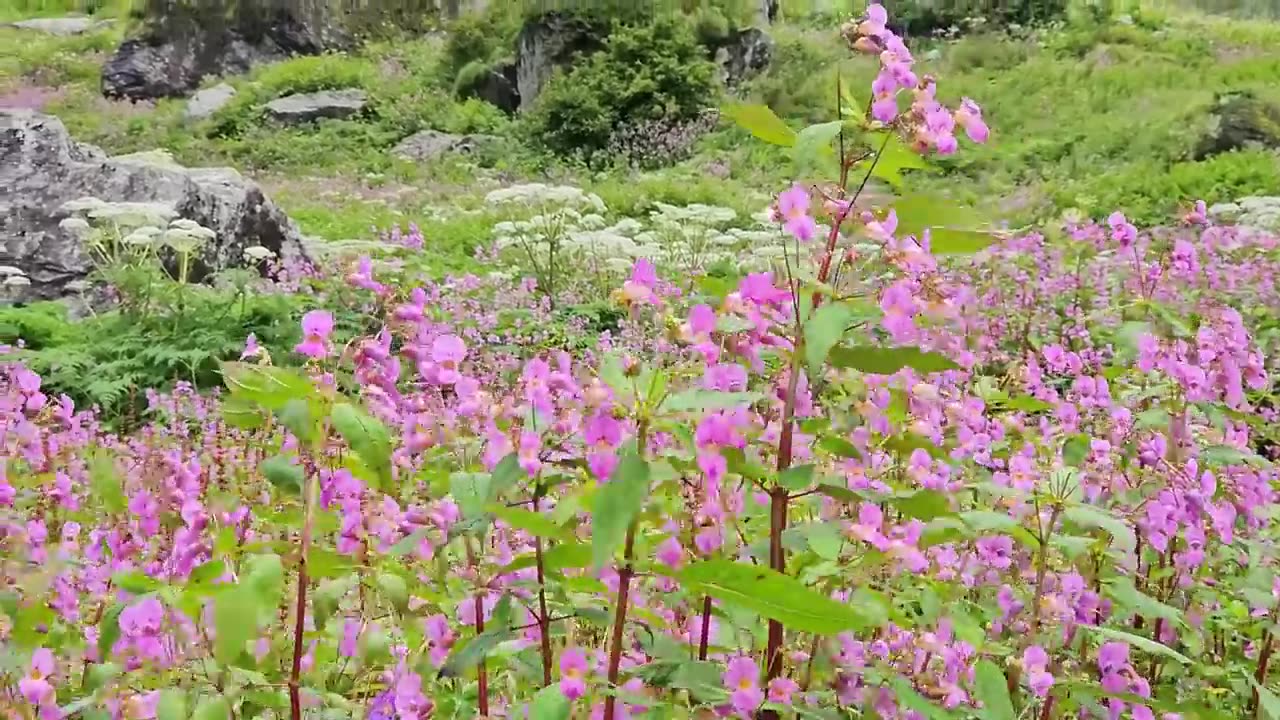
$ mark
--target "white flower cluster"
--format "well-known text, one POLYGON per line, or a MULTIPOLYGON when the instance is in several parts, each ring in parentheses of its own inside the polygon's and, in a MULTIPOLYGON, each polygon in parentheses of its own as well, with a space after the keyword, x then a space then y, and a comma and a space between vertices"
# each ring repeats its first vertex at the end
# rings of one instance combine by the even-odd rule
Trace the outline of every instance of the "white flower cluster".
POLYGON ((600 214, 606 211, 605 205, 600 197, 592 193, 587 193, 577 187, 558 185, 548 185, 540 183, 516 185, 492 191, 486 195, 485 202, 491 205, 513 204, 572 207, 593 209, 600 214))
POLYGON ((536 215, 497 223, 492 230, 498 250, 517 250, 516 257, 549 264, 554 256, 561 263, 592 271, 627 272, 640 257, 680 273, 698 273, 717 263, 727 262, 744 270, 765 270, 779 263, 783 255, 782 234, 763 211, 750 228, 730 227, 740 216, 731 208, 699 204, 678 206, 658 202, 647 219, 623 218, 609 225, 602 215, 607 210, 599 197, 568 186, 524 185, 491 192, 487 199, 492 204, 519 203, 536 208, 536 215))
POLYGON ((215 232, 189 219, 177 218, 177 212, 170 206, 156 203, 106 202, 96 198, 85 198, 65 203, 59 210, 72 216, 61 221, 59 227, 100 247, 110 241, 108 233, 115 233, 123 245, 138 249, 168 247, 182 254, 190 253, 217 236, 215 232))

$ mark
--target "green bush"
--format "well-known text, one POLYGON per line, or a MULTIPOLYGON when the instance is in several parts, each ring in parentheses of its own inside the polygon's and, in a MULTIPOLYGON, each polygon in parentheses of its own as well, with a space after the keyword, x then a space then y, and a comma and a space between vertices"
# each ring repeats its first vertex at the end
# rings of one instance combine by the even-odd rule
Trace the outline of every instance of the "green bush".
POLYGON ((963 28, 968 20, 981 18, 988 27, 1004 28, 1015 25, 1024 26, 1040 24, 1065 18, 1068 8, 1068 0, 906 0, 893 6, 893 24, 907 36, 922 36, 946 31, 952 27, 963 28))
POLYGON ((450 24, 442 55, 440 77, 446 82, 456 81, 467 66, 475 62, 487 67, 513 51, 515 39, 520 27, 520 16, 503 7, 495 7, 485 12, 465 14, 450 24))
POLYGON ((561 155, 591 155, 605 148, 613 132, 623 124, 660 119, 689 120, 714 102, 714 69, 688 23, 682 17, 665 17, 640 26, 615 25, 603 50, 583 60, 567 72, 559 72, 547 83, 527 121, 528 135, 551 151, 561 155))

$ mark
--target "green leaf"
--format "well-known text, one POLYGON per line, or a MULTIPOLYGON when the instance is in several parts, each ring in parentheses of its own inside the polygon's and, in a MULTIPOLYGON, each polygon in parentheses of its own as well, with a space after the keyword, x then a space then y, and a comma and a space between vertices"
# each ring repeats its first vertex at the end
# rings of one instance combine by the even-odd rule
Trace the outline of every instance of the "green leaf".
POLYGON ((1155 642, 1147 638, 1113 628, 1094 626, 1081 626, 1086 629, 1107 638, 1127 643, 1151 654, 1164 656, 1188 665, 1192 663, 1191 659, 1172 649, 1160 643, 1155 642))
POLYGON ((1256 465, 1269 465, 1268 461, 1255 453, 1232 446, 1226 445, 1215 445, 1202 449, 1198 459, 1206 464, 1224 466, 1249 464, 1256 465))
POLYGON ((306 376, 296 371, 280 367, 249 364, 241 362, 224 362, 221 367, 224 381, 232 396, 240 398, 259 407, 275 412, 282 410, 291 400, 314 397, 315 386, 306 376))
POLYGON ((808 167, 812 161, 825 152, 830 152, 831 144, 839 135, 845 123, 839 120, 811 125, 802 129, 796 136, 793 152, 793 158, 800 168, 808 167))
POLYGON ((517 453, 513 452, 502 458, 491 473, 491 480, 487 489, 488 494, 486 499, 491 501, 500 498, 505 491, 515 485, 521 478, 526 476, 525 471, 520 467, 517 453))
POLYGON ((530 707, 529 720, 568 720, 571 709, 571 704, 560 689, 559 684, 552 684, 543 688, 535 695, 530 707))
POLYGON ((149 577, 140 571, 130 571, 115 574, 112 578, 113 584, 122 589, 133 594, 142 594, 154 591, 160 587, 161 583, 153 578, 149 577))
POLYGON ((216 633, 214 652, 217 661, 225 665, 233 663, 245 650, 245 646, 257 634, 258 616, 258 607, 255 596, 249 588, 242 585, 229 592, 222 593, 215 598, 214 623, 216 633))
POLYGON ((707 411, 736 408, 750 405, 760 400, 762 396, 759 392, 723 392, 699 389, 692 389, 669 395, 660 408, 664 412, 707 411))
POLYGON ((647 463, 634 452, 628 452, 623 455, 611 480, 603 485, 597 494, 592 515, 592 564, 597 570, 613 559, 615 553, 624 540, 631 523, 638 515, 648 493, 650 471, 647 463))
POLYGON ((318 630, 323 630, 328 620, 336 614, 342 598, 350 589, 350 583, 347 578, 322 581, 312 595, 312 602, 313 618, 318 630))
POLYGON ((1107 594, 1122 608, 1132 610, 1145 617, 1158 617, 1181 624, 1185 624, 1181 611, 1141 592, 1134 585, 1132 579, 1125 577, 1119 577, 1109 580, 1106 584, 1107 594))
POLYGON ((811 464, 806 464, 791 467, 784 470, 778 475, 778 484, 786 489, 794 492, 807 489, 812 483, 814 475, 815 466, 811 464))
POLYGON ((1101 529, 1110 534, 1119 549, 1123 551, 1128 551, 1136 548, 1136 535, 1129 523, 1098 507, 1085 505, 1074 505, 1065 509, 1063 513, 1064 519, 1081 526, 1101 529))
POLYGON ((771 144, 790 147, 796 144, 797 136, 768 106, 748 104, 730 104, 720 109, 721 113, 757 138, 771 144))
POLYGON ((227 697, 205 697, 198 703, 192 716, 192 720, 228 720, 231 708, 227 697))
POLYGON ((989 247, 1000 238, 993 233, 979 230, 949 228, 931 228, 930 233, 929 249, 933 255, 964 255, 977 253, 989 247))
POLYGON ((890 375, 908 367, 923 373, 929 373, 960 369, 958 365, 943 355, 910 347, 848 346, 837 346, 830 352, 829 359, 834 367, 853 369, 870 374, 890 375))
POLYGON ((837 601, 816 592, 795 579, 765 567, 714 559, 692 564, 678 573, 677 577, 687 590, 697 594, 709 595, 726 603, 749 609, 767 618, 780 621, 789 629, 828 635, 848 630, 865 630, 874 626, 872 621, 863 611, 837 601))
POLYGON ((1090 438, 1086 435, 1080 434, 1076 434, 1067 439, 1063 446, 1062 454, 1064 463, 1071 467, 1082 467, 1090 452, 1090 438))
POLYGON ((255 403, 243 397, 233 396, 225 397, 219 404, 220 413, 225 422, 233 427, 245 430, 254 430, 263 427, 266 423, 267 417, 263 410, 255 403))
POLYGON ((284 572, 282 560, 278 555, 269 553, 248 556, 244 561, 241 576, 241 584, 253 593, 261 607, 274 609, 281 602, 284 585, 284 572))
POLYGON ((1259 704, 1267 720, 1280 720, 1280 698, 1272 691, 1251 677, 1250 681, 1258 694, 1259 700, 1259 704))
POLYGON ((102 508, 111 513, 116 513, 124 511, 126 507, 126 501, 120 478, 115 469, 113 458, 108 451, 100 449, 92 453, 89 466, 91 490, 93 496, 102 503, 102 508))
POLYGON ((490 495, 489 490, 491 479, 490 475, 477 473, 458 473, 451 474, 449 484, 449 493, 458 505, 465 519, 474 519, 483 515, 490 495))
POLYGON ((982 703, 984 720, 1013 720, 1017 717, 1009 693, 1008 684, 1004 673, 992 661, 984 659, 977 663, 975 675, 975 692, 978 700, 982 703))
POLYGON ((892 500, 892 504, 906 516, 928 522, 940 517, 953 515, 949 500, 940 492, 932 490, 921 490, 912 494, 892 500))
POLYGON ((557 539, 565 537, 569 534, 544 514, 518 508, 512 508, 497 504, 490 504, 487 509, 491 514, 515 528, 520 529, 540 537, 557 539))
POLYGON ((906 678, 895 673, 890 681, 894 691, 895 698, 900 705, 933 720, 949 720, 957 716, 945 709, 932 703, 917 692, 906 678))
POLYGON ((398 575, 387 573, 382 573, 377 576, 375 583, 381 595, 394 607, 402 613, 407 609, 409 601, 409 594, 406 581, 398 575))
POLYGON ((187 704, 185 692, 172 688, 162 690, 156 708, 156 720, 187 720, 187 704))
POLYGON ((271 484, 278 489, 291 495, 300 495, 305 481, 305 471, 303 467, 292 462, 288 456, 276 455, 264 460, 258 468, 271 484))
POLYGON ((804 343, 805 359, 810 378, 817 377, 820 373, 829 353, 841 340, 855 311, 846 303, 831 302, 820 307, 804 324, 804 343))
MULTIPOLYGON (((112 647, 120 635, 119 616, 125 607, 118 603, 107 608, 99 624, 99 635, 98 644, 99 656, 105 658, 110 656, 112 647)), ((11 611, 6 614, 14 615, 11 611)))
POLYGON ((885 181, 896 187, 901 187, 903 170, 920 169, 927 167, 921 155, 908 146, 895 134, 886 131, 874 134, 871 144, 878 149, 883 145, 877 156, 859 162, 855 166, 861 172, 866 172, 866 168, 870 167, 872 176, 885 181))
POLYGON ((288 401, 281 410, 279 414, 280 421, 291 433, 308 446, 312 446, 319 435, 317 420, 313 415, 311 403, 306 398, 295 398, 288 401))
POLYGON ((513 633, 506 627, 501 627, 488 630, 474 637, 470 640, 454 648, 443 664, 439 672, 439 678, 459 677, 467 670, 478 665, 480 661, 486 657, 501 643, 513 637, 513 633))
POLYGON ((364 411, 348 403, 338 403, 332 408, 331 417, 334 427, 363 462, 375 473, 382 484, 382 490, 392 486, 391 463, 392 442, 388 431, 381 422, 364 411))

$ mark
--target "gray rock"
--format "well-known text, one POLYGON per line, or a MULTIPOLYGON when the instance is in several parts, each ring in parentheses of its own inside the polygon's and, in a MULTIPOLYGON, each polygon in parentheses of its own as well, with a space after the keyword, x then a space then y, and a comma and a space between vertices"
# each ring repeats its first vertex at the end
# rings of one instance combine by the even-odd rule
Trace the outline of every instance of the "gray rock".
POLYGON ((218 85, 198 91, 188 102, 185 111, 185 117, 189 120, 200 120, 209 117, 228 104, 236 94, 236 90, 227 83, 219 83, 218 85))
POLYGON ((747 28, 736 32, 722 45, 716 50, 715 61, 720 68, 721 78, 725 85, 733 87, 767 68, 772 58, 774 47, 773 39, 763 30, 756 28, 747 28))
POLYGON ((1195 149, 1195 159, 1199 160, 1234 150, 1255 148, 1280 149, 1280 105, 1272 103, 1249 92, 1231 92, 1219 94, 1208 115, 1208 128, 1195 149))
POLYGON ((367 94, 358 88, 341 90, 289 95, 272 101, 266 105, 267 115, 276 120, 287 123, 301 123, 314 121, 322 118, 341 119, 353 116, 363 110, 367 102, 367 94))
POLYGON ((1222 222, 1234 222, 1239 216, 1241 212, 1241 206, 1235 203, 1218 203, 1207 208, 1207 214, 1216 220, 1222 222))
POLYGON ((579 16, 552 11, 526 21, 517 38, 516 85, 519 98, 519 109, 524 112, 532 106, 542 88, 557 68, 567 66, 580 54, 594 52, 603 46, 603 34, 598 27, 579 16))
POLYGON ((35 18, 11 23, 11 26, 20 29, 36 31, 59 36, 73 36, 99 29, 110 24, 110 20, 95 20, 89 17, 79 16, 71 16, 69 17, 45 18, 35 18))
MULTIPOLYGON (((173 15, 150 19, 144 34, 123 42, 102 69, 101 90, 104 96, 134 100, 184 96, 194 90, 208 77, 244 74, 254 65, 281 60, 294 55, 310 55, 348 46, 350 39, 315 22, 304 22, 286 13, 252 22, 242 20, 229 23, 223 18, 203 18, 176 10, 173 15)), ((218 3, 207 3, 213 9, 218 3)))
POLYGON ((470 86, 458 89, 462 98, 474 97, 487 102, 510 114, 514 113, 520 108, 520 97, 518 87, 517 67, 515 63, 507 63, 490 69, 474 81, 470 86))
POLYGON ((67 216, 59 209, 67 202, 91 196, 107 202, 146 202, 167 205, 181 217, 190 219, 214 231, 217 238, 203 246, 193 265, 192 279, 201 280, 218 271, 243 264, 245 248, 261 245, 286 260, 307 260, 297 226, 266 197, 258 186, 229 168, 184 168, 171 162, 158 162, 148 153, 113 159, 98 148, 75 142, 58 118, 27 110, 0 110, 0 228, 0 264, 18 267, 32 283, 7 294, 0 302, 27 301, 58 298, 74 292, 75 282, 87 279, 93 268, 93 261, 80 239, 59 225, 67 216))
POLYGON ((402 159, 421 162, 437 159, 448 154, 471 154, 494 144, 499 139, 494 136, 484 135, 457 135, 431 130, 425 130, 404 139, 393 149, 393 154, 402 159))

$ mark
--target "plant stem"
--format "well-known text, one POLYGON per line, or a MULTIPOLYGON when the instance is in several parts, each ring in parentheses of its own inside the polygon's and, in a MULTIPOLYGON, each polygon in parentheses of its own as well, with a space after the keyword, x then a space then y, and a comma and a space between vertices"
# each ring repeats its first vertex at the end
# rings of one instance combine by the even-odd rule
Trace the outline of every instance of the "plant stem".
MULTIPOLYGON (((1254 677, 1254 685, 1251 701, 1252 711, 1251 715, 1255 720, 1259 717, 1260 707, 1260 693, 1258 688, 1264 686, 1269 664, 1274 648, 1275 640, 1273 631, 1268 627, 1264 632, 1265 643, 1260 652, 1257 668, 1254 677)), ((1280 618, 1280 606, 1269 615, 1270 624, 1274 625, 1280 618)))
POLYGON ((1047 570, 1047 554, 1049 541, 1061 509, 1061 505, 1055 504, 1052 510, 1048 524, 1040 534, 1040 544, 1037 561, 1036 576, 1036 582, 1032 609, 1033 615, 1032 634, 1034 635, 1040 629, 1040 607, 1044 589, 1044 581, 1047 570))
MULTIPOLYGON (((478 576, 478 565, 475 553, 470 543, 464 537, 463 542, 465 547, 468 565, 477 573, 477 588, 474 596, 475 630, 477 638, 484 632, 483 597, 478 576)), ((478 699, 479 713, 481 717, 488 717, 489 713, 488 683, 486 661, 482 656, 477 665, 478 693, 478 699)))
MULTIPOLYGON (((542 537, 535 535, 535 552, 537 579, 539 587, 538 595, 539 607, 538 625, 540 632, 540 639, 544 686, 549 686, 552 681, 552 666, 553 658, 549 634, 550 620, 546 601, 545 586, 545 575, 542 537)), ((538 512, 538 502, 541 486, 535 490, 532 502, 532 512, 538 512)))
POLYGON ((698 658, 701 661, 706 661, 708 653, 710 622, 712 610, 712 598, 709 596, 704 596, 703 605, 702 622, 698 658))
POLYGON ((300 693, 300 680, 305 624, 307 592, 309 583, 307 565, 314 518, 314 508, 317 501, 318 489, 318 474, 313 471, 309 473, 307 493, 305 503, 305 517, 302 531, 295 613, 294 643, 289 683, 288 681, 291 715, 291 720, 302 720, 302 711, 300 693))
MULTIPOLYGON (((631 522, 626 533, 623 564, 618 571, 619 581, 614 620, 610 641, 607 676, 611 693, 605 698, 604 718, 615 718, 615 711, 621 658, 631 581, 634 575, 633 561, 635 537, 638 525, 638 519, 631 522)), ((637 425, 637 452, 642 459, 645 455, 647 446, 648 420, 642 417, 637 425)))

